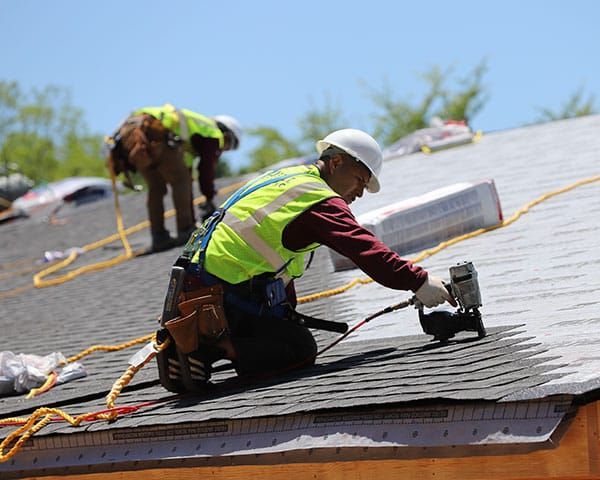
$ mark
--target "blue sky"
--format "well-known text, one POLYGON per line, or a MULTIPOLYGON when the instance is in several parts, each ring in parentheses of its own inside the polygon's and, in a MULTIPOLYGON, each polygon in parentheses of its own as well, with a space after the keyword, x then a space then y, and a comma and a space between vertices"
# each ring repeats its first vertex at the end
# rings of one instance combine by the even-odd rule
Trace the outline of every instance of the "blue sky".
MULTIPOLYGON (((127 113, 137 107, 168 102, 206 114, 231 113, 247 126, 270 125, 295 139, 299 134, 298 119, 313 105, 324 103, 328 97, 344 111, 349 126, 370 130, 375 109, 364 85, 379 89, 386 80, 399 98, 418 99, 425 85, 418 75, 435 65, 454 68, 455 76, 464 76, 486 57, 490 68, 484 79, 490 98, 483 111, 471 121, 474 128, 486 131, 508 129, 536 120, 539 106, 557 109, 581 85, 600 102, 600 2, 592 0, 546 1, 530 0, 491 2, 453 0, 428 2, 328 0, 277 1, 267 0, 215 2, 173 0, 160 2, 152 0, 54 1, 4 0, 0 3, 0 79, 17 80, 25 89, 53 84, 70 88, 73 103, 84 110, 87 124, 95 132, 110 133, 127 113)), ((227 156, 237 166, 245 163, 253 141, 246 141, 240 150, 227 156)))

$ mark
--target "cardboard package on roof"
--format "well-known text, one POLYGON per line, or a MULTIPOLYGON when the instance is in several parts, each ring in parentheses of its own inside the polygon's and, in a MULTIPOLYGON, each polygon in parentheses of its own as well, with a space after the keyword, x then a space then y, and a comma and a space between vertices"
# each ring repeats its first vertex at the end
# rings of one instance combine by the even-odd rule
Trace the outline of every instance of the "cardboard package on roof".
MULTIPOLYGON (((499 197, 493 180, 488 179, 476 182, 464 182, 451 185, 377 209, 357 217, 359 223, 372 232, 397 253, 402 255, 428 248, 460 235, 499 224, 503 218, 499 197)), ((330 249, 331 258, 336 272, 356 267, 352 261, 330 249)))

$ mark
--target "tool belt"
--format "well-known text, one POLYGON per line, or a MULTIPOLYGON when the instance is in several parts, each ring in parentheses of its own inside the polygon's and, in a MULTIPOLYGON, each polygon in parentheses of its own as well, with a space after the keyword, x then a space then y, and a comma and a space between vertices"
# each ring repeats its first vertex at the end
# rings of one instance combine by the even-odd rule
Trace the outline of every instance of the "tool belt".
POLYGON ((212 370, 212 364, 218 360, 224 358, 224 352, 216 346, 217 342, 230 333, 223 306, 223 288, 220 284, 207 287, 195 285, 192 289, 188 283, 176 296, 177 307, 175 311, 176 315, 163 323, 164 327, 156 333, 158 344, 169 340, 170 344, 156 355, 161 384, 168 390, 174 392, 202 392, 209 388, 209 381, 212 370))
POLYGON ((157 162, 165 148, 176 148, 181 145, 181 141, 155 117, 147 114, 143 114, 128 117, 111 138, 112 139, 110 152, 108 160, 111 164, 116 176, 120 173, 135 172, 139 169, 149 168, 157 162))
MULTIPOLYGON (((345 333, 349 326, 345 323, 326 320, 309 316, 296 311, 293 305, 288 301, 284 283, 281 279, 274 278, 271 274, 264 274, 253 278, 245 282, 236 285, 228 284, 202 270, 195 272, 205 284, 224 285, 224 303, 227 309, 234 309, 250 316, 261 317, 290 321, 309 328, 341 333, 345 333)), ((188 275, 186 279, 186 285, 187 289, 200 282, 194 276, 188 275)))
POLYGON ((180 315, 166 322, 165 326, 179 349, 186 354, 197 350, 203 345, 214 345, 228 333, 228 325, 225 315, 223 303, 223 287, 219 284, 209 287, 205 287, 189 292, 181 292, 178 307, 180 315))
POLYGON ((163 312, 164 328, 158 331, 157 338, 158 344, 170 339, 170 344, 158 353, 157 360, 161 384, 168 390, 174 392, 205 392, 210 386, 208 381, 213 370, 212 366, 217 360, 225 358, 223 351, 215 345, 230 333, 225 313, 225 306, 248 315, 273 318, 294 322, 302 326, 343 333, 348 329, 347 324, 318 319, 296 312, 287 301, 283 282, 276 280, 269 276, 256 277, 249 281, 236 285, 227 284, 204 271, 189 274, 182 268, 174 266, 163 312))

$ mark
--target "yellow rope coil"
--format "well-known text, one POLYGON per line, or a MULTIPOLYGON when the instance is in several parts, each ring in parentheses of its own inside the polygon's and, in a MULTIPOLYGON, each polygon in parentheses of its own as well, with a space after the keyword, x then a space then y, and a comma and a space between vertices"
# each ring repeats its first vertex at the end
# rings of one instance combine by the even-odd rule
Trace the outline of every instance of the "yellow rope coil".
MULTIPOLYGON (((65 274, 45 281, 44 278, 72 264, 76 259, 78 254, 74 251, 64 260, 50 267, 35 274, 33 278, 33 283, 36 288, 43 288, 61 284, 73 279, 80 275, 94 271, 102 270, 117 265, 133 258, 135 255, 132 251, 126 236, 149 227, 150 223, 146 220, 130 228, 124 229, 121 214, 116 186, 116 180, 113 172, 111 172, 111 179, 113 183, 113 187, 117 225, 118 232, 105 238, 82 247, 83 252, 88 252, 103 247, 120 239, 125 249, 125 253, 111 259, 93 264, 80 267, 65 274)), ((226 194, 237 189, 246 182, 239 182, 222 189, 219 193, 226 194)), ((194 205, 199 204, 206 200, 203 195, 193 200, 194 205)), ((175 210, 171 209, 165 213, 165 218, 175 215, 175 210)))
MULTIPOLYGON (((0 425, 19 422, 24 422, 24 424, 8 435, 0 444, 0 463, 7 461, 14 456, 28 439, 52 421, 53 417, 60 417, 72 426, 77 426, 83 421, 91 415, 88 413, 74 417, 63 411, 57 408, 42 407, 37 409, 28 417, 15 417, 0 420, 0 425)), ((113 420, 115 417, 112 412, 95 414, 95 419, 106 420, 113 420)))
MULTIPOLYGON (((7 461, 14 456, 28 439, 48 424, 55 417, 60 417, 72 426, 77 426, 83 421, 93 415, 94 419, 107 420, 115 420, 118 416, 115 405, 116 398, 120 395, 122 389, 130 383, 136 373, 154 358, 155 354, 151 354, 140 366, 129 366, 122 376, 115 382, 106 398, 106 405, 110 411, 96 414, 92 412, 85 413, 74 417, 57 408, 42 407, 37 409, 28 417, 13 417, 0 419, 0 426, 16 423, 24 423, 8 435, 0 444, 0 463, 7 461)), ((127 348, 133 345, 151 340, 155 341, 154 333, 116 346, 100 346, 92 347, 66 360, 70 362, 75 361, 97 350, 113 351, 127 348)), ((155 351, 159 352, 168 346, 169 342, 167 341, 161 344, 155 344, 155 351)))

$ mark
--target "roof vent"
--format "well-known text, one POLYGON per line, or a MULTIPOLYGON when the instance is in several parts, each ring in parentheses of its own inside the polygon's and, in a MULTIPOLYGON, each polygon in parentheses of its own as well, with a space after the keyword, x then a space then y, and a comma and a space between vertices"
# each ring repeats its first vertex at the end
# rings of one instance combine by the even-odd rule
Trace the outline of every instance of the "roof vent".
MULTIPOLYGON (((489 179, 474 183, 466 182, 451 185, 420 196, 414 197, 380 208, 357 217, 359 223, 372 232, 398 254, 403 255, 429 248, 457 236, 483 228, 500 224, 503 219, 500 202, 493 180, 489 179)), ((336 272, 356 267, 353 262, 330 249, 331 258, 336 272)))

